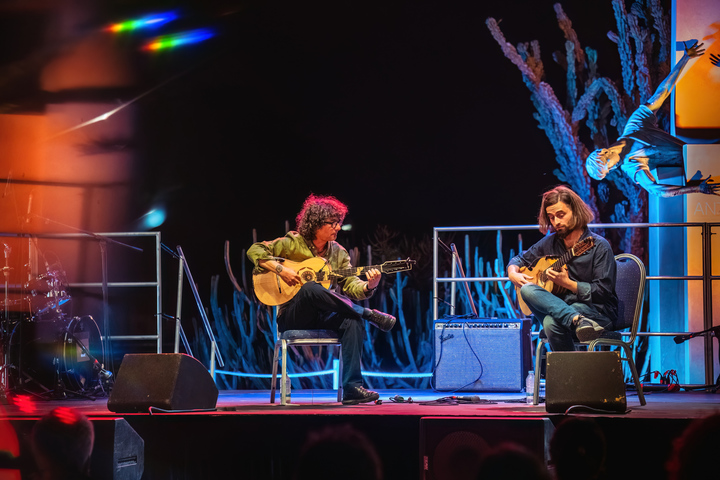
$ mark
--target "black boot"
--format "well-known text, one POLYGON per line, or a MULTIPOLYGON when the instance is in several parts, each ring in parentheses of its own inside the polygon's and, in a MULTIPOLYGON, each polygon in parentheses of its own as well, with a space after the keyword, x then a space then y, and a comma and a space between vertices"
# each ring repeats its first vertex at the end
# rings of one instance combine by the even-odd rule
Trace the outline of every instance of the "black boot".
POLYGON ((362 385, 355 387, 348 387, 343 389, 343 396, 342 405, 353 405, 363 403, 373 402, 379 399, 379 393, 365 389, 362 385))
POLYGON ((367 321, 384 332, 388 332, 392 329, 396 322, 396 318, 394 316, 372 309, 365 309, 363 316, 367 321))

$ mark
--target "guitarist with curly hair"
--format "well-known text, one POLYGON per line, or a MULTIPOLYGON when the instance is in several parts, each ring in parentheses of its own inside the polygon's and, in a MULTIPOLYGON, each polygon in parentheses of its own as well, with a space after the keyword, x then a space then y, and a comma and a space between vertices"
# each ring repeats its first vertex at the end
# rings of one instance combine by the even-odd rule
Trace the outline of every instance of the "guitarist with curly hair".
POLYGON ((597 338, 618 319, 618 299, 615 291, 616 265, 612 250, 606 239, 590 232, 587 226, 594 218, 590 209, 575 192, 565 186, 558 186, 546 192, 543 196, 538 219, 541 232, 546 235, 543 239, 511 260, 508 267, 508 277, 518 290, 518 297, 528 307, 526 313, 532 313, 541 323, 553 351, 573 351, 575 338, 582 342, 589 342, 597 338))
POLYGON ((290 231, 283 237, 270 241, 254 243, 247 251, 248 258, 253 262, 255 278, 270 278, 270 283, 276 287, 276 292, 289 292, 290 300, 264 300, 259 294, 258 298, 266 304, 279 305, 277 322, 279 331, 299 329, 320 329, 337 331, 342 347, 343 377, 343 404, 349 405, 376 401, 379 397, 378 393, 364 389, 361 371, 361 357, 364 338, 364 319, 383 331, 391 331, 396 321, 395 317, 376 310, 363 308, 349 300, 364 300, 373 295, 383 275, 376 267, 361 271, 367 280, 360 279, 359 274, 338 277, 325 275, 328 289, 319 278, 323 271, 353 271, 348 251, 335 240, 348 210, 347 206, 332 196, 318 196, 311 194, 306 200, 296 219, 297 231, 290 231), (300 269, 298 262, 303 262, 312 259, 327 267, 316 272, 309 269, 300 269))

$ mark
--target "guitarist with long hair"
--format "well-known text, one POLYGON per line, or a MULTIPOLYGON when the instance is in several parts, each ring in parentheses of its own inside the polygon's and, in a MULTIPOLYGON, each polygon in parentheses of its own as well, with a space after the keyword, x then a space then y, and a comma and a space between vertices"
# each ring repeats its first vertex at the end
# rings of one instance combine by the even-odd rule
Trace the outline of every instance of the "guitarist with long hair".
POLYGON ((590 232, 587 226, 594 218, 592 211, 575 192, 564 186, 558 186, 546 192, 543 196, 538 219, 540 230, 546 236, 537 243, 511 260, 508 267, 508 277, 519 290, 519 295, 532 313, 542 324, 553 351, 573 351, 575 338, 582 342, 589 342, 597 338, 618 319, 618 300, 615 292, 616 266, 612 250, 608 242, 602 237, 590 232))
POLYGON ((366 280, 356 276, 334 278, 330 290, 317 281, 305 281, 289 264, 299 262, 316 257, 323 259, 333 271, 351 268, 349 253, 336 240, 348 207, 332 196, 318 196, 311 194, 306 200, 296 219, 297 231, 291 231, 276 240, 256 243, 247 250, 247 256, 255 266, 253 273, 257 275, 272 272, 279 288, 283 290, 303 284, 289 301, 279 305, 277 322, 279 331, 299 329, 320 329, 337 331, 342 346, 343 378, 343 404, 349 405, 376 401, 379 397, 378 393, 365 389, 361 372, 361 357, 364 338, 364 319, 383 331, 391 331, 396 321, 395 317, 376 310, 363 308, 349 300, 365 300, 374 293, 381 279, 381 272, 374 268, 363 272, 366 280))

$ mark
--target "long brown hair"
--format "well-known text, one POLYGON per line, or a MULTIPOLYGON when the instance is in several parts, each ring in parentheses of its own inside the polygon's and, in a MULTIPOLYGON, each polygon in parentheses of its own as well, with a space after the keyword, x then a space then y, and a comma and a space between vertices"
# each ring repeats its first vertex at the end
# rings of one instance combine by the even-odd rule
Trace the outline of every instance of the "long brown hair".
POLYGON ((573 224, 567 226, 571 230, 578 228, 584 229, 594 218, 594 214, 581 198, 573 191, 569 188, 561 185, 554 188, 544 193, 538 217, 539 230, 545 235, 548 231, 555 232, 547 215, 546 209, 551 206, 561 202, 565 203, 571 208, 573 215, 573 224))

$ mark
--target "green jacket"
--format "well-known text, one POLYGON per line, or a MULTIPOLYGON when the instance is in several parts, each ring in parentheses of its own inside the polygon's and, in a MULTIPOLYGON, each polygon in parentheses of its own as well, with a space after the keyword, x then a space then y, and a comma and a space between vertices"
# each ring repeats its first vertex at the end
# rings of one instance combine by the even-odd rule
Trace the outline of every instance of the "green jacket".
MULTIPOLYGON (((304 237, 295 231, 290 231, 284 236, 271 241, 256 242, 247 250, 247 256, 254 265, 253 273, 257 274, 266 271, 257 264, 261 260, 270 260, 274 257, 279 257, 296 262, 301 262, 309 258, 317 256, 314 245, 308 245, 304 237)), ((363 300, 370 297, 364 291, 365 282, 355 275, 337 280, 333 280, 331 288, 354 300, 363 300)), ((335 241, 330 241, 328 246, 325 257, 333 271, 352 268, 349 254, 345 248, 335 241)))

